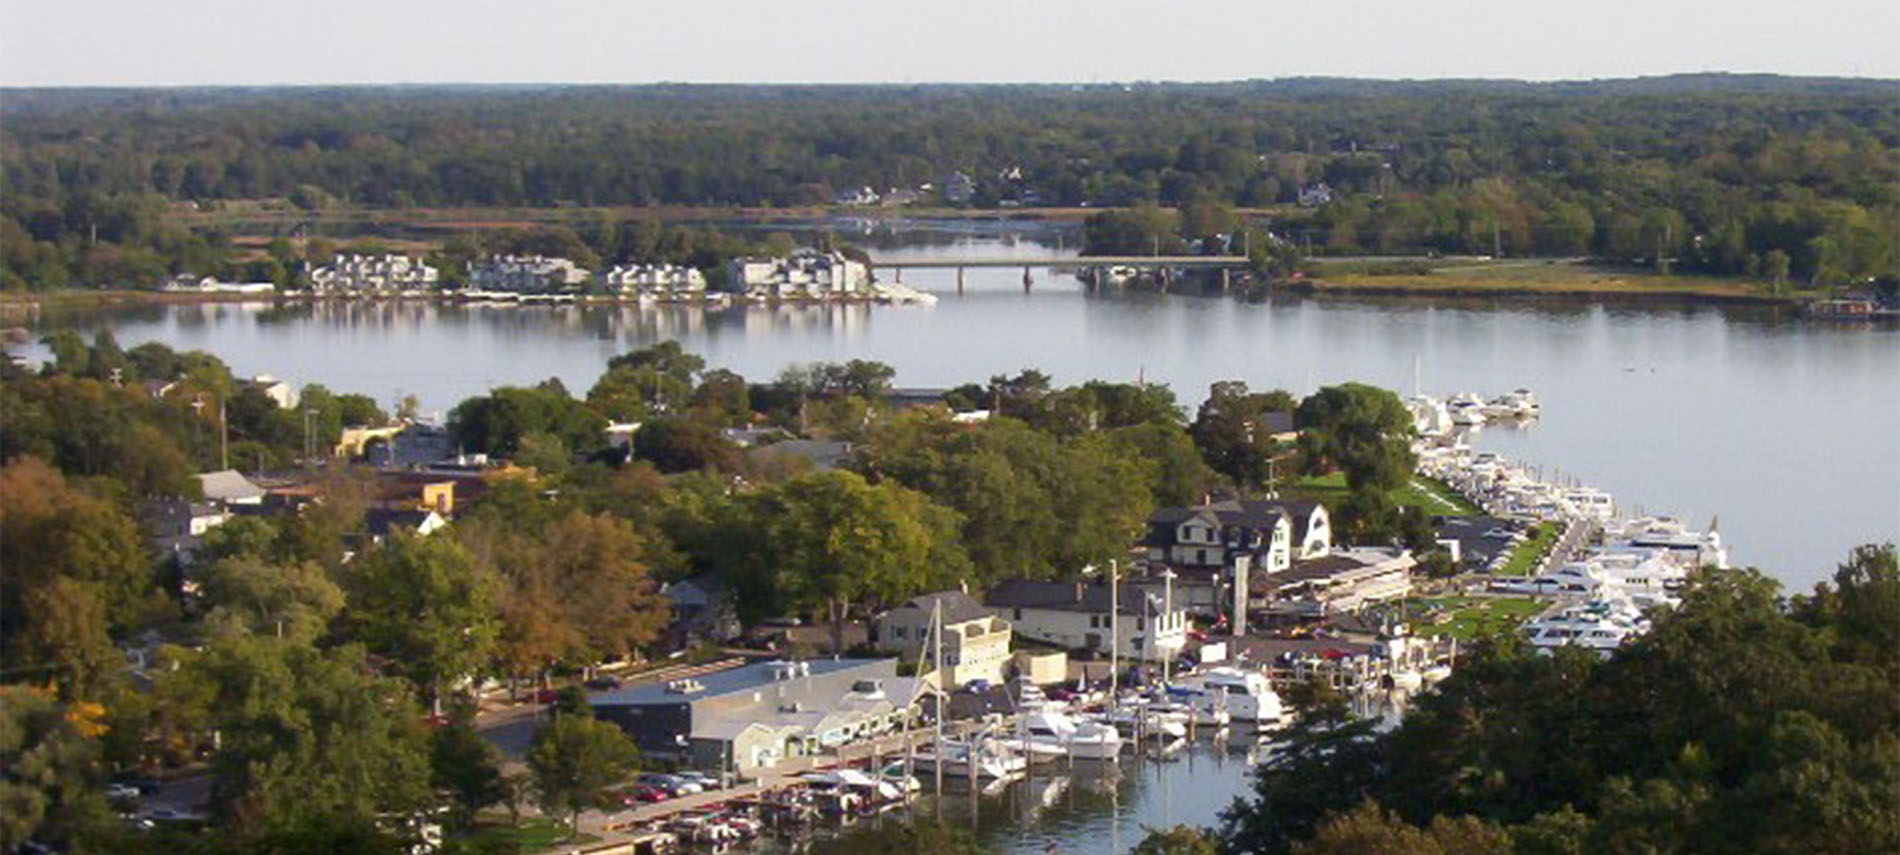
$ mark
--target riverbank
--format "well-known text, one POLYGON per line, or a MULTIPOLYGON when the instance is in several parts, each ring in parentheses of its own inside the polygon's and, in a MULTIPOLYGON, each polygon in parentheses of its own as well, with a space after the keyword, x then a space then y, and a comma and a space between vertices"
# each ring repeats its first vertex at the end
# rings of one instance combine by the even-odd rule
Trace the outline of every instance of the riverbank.
POLYGON ((1401 272, 1383 272, 1361 265, 1318 262, 1316 275, 1284 286, 1288 291, 1305 294, 1324 294, 1431 297, 1555 297, 1612 300, 1626 299, 1761 305, 1799 305, 1807 297, 1771 294, 1764 284, 1737 279, 1688 275, 1662 275, 1645 270, 1599 266, 1575 261, 1554 259, 1458 264, 1401 272))

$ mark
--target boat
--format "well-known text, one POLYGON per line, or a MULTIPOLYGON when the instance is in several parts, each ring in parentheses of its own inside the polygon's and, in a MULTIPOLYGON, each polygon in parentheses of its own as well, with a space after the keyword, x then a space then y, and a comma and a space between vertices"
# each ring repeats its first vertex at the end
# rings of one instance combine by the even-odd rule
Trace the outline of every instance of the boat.
POLYGON ((1229 725, 1233 719, 1226 710, 1224 696, 1197 688, 1170 686, 1165 691, 1166 703, 1174 705, 1188 716, 1190 723, 1197 728, 1222 728, 1229 725))
POLYGON ((1043 710, 1026 715, 1020 724, 1021 741, 1030 751, 1043 752, 1057 751, 1072 759, 1097 760, 1112 760, 1119 756, 1123 739, 1114 727, 1088 719, 1079 719, 1055 710, 1043 710))
POLYGON ((1277 726, 1285 724, 1290 717, 1265 676, 1257 671, 1222 666, 1210 669, 1184 683, 1221 696, 1224 707, 1232 721, 1259 726, 1277 726))
POLYGON ((1461 393, 1451 397, 1445 404, 1451 423, 1456 426, 1470 427, 1481 426, 1486 423, 1485 403, 1481 397, 1468 393, 1461 393))
POLYGON ((1578 605, 1566 607, 1527 622, 1521 628, 1530 644, 1546 652, 1558 647, 1575 646, 1592 650, 1606 656, 1631 638, 1647 632, 1650 623, 1630 600, 1612 597, 1601 597, 1578 605))
POLYGON ((902 760, 885 765, 876 775, 881 781, 894 787, 905 795, 914 794, 920 791, 922 785, 906 769, 906 765, 902 760))
POLYGON ((978 740, 973 751, 971 744, 960 740, 943 740, 941 757, 935 746, 927 744, 919 747, 912 752, 912 766, 920 773, 936 774, 940 771, 945 777, 962 778, 974 776, 980 779, 996 779, 1011 778, 1023 772, 1027 765, 1027 759, 1010 749, 999 740, 978 740))
POLYGON ((1434 685, 1450 677, 1453 672, 1452 666, 1445 663, 1437 663, 1426 668, 1420 673, 1425 685, 1434 685))
POLYGON ((1119 732, 1125 735, 1174 740, 1185 738, 1187 734, 1187 714, 1164 709, 1157 709, 1153 705, 1144 703, 1124 704, 1107 716, 1109 720, 1119 732))

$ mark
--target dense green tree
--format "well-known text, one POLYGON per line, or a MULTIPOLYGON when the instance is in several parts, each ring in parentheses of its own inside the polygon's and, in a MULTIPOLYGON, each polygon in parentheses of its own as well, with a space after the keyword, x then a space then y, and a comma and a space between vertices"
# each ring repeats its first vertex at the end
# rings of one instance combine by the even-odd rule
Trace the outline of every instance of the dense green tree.
POLYGON ((526 759, 532 776, 538 803, 549 814, 566 817, 571 829, 581 812, 592 807, 603 790, 622 781, 636 769, 639 759, 637 749, 618 726, 585 716, 556 715, 537 733, 526 759))
POLYGON ((423 697, 438 706, 444 691, 459 681, 479 677, 492 654, 499 629, 495 615, 500 582, 452 538, 400 535, 350 562, 342 579, 352 607, 343 617, 344 633, 390 661, 392 670, 408 679, 423 697))
POLYGON ((832 628, 834 652, 843 652, 842 631, 853 603, 889 601, 919 592, 927 580, 934 547, 932 527, 917 515, 924 502, 906 499, 904 488, 893 485, 870 485, 854 473, 831 470, 791 479, 758 496, 762 508, 755 517, 764 526, 763 539, 771 552, 754 558, 755 588, 772 592, 776 600, 798 611, 825 611, 832 628))
POLYGON ((315 641, 327 631, 330 622, 344 607, 344 592, 323 569, 307 561, 275 566, 252 556, 221 559, 205 572, 199 607, 203 610, 205 624, 214 635, 266 635, 308 643, 315 641))
POLYGON ((22 686, 0 686, 0 848, 12 852, 30 839, 53 845, 70 845, 86 837, 96 827, 112 820, 103 796, 97 723, 76 712, 74 705, 61 702, 42 691, 22 686))
POLYGON ((1210 385, 1209 396, 1201 406, 1190 429, 1194 441, 1209 467, 1243 486, 1265 485, 1271 477, 1287 474, 1274 472, 1272 467, 1280 449, 1265 418, 1271 413, 1291 413, 1292 397, 1283 391, 1253 393, 1243 381, 1222 381, 1210 385))
POLYGON ((321 651, 294 642, 255 637, 226 639, 189 658, 179 672, 167 675, 168 694, 195 696, 208 725, 218 732, 220 746, 213 758, 212 808, 233 834, 258 839, 317 826, 341 828, 375 824, 388 817, 413 815, 431 802, 428 736, 421 711, 402 682, 373 675, 363 650, 354 646, 321 651))
POLYGON ((725 437, 713 423, 696 416, 662 417, 643 424, 633 437, 633 453, 636 458, 649 462, 665 474, 710 468, 731 473, 739 468, 741 453, 737 446, 725 437))
POLYGON ((474 725, 475 705, 465 702, 452 704, 446 723, 433 728, 431 735, 431 770, 434 786, 453 795, 453 825, 468 826, 480 811, 505 799, 505 784, 500 768, 503 758, 495 744, 477 731, 474 725))
POLYGON ((70 690, 91 685, 114 656, 107 630, 131 626, 156 609, 153 574, 136 524, 115 505, 87 493, 35 458, 22 458, 0 468, 0 658, 15 675, 55 679, 70 690))
POLYGON ((550 388, 505 387, 493 390, 489 395, 464 400, 450 412, 449 429, 466 450, 509 456, 519 449, 522 438, 531 434, 545 434, 559 438, 571 452, 587 454, 604 447, 606 418, 561 391, 550 388))

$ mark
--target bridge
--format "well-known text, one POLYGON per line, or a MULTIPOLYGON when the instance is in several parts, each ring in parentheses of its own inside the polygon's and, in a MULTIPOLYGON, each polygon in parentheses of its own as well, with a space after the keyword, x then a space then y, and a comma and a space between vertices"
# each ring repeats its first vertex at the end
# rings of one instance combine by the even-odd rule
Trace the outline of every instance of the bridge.
POLYGON ((1165 278, 1174 270, 1222 270, 1224 286, 1230 270, 1250 266, 1250 260, 1245 256, 1219 255, 1196 255, 1192 256, 1097 256, 909 258, 870 259, 869 267, 892 270, 896 282, 901 283, 904 269, 953 269, 957 271, 957 285, 959 293, 963 291, 965 270, 969 268, 1022 268, 1024 291, 1031 289, 1031 268, 1090 268, 1093 272, 1090 284, 1100 286, 1103 269, 1117 267, 1159 272, 1165 278))

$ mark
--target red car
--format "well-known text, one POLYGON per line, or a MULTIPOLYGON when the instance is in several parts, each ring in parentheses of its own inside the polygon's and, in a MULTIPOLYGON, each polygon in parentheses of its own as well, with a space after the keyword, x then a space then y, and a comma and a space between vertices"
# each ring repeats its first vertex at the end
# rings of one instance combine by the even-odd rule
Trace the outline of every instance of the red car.
POLYGON ((533 702, 539 704, 551 704, 557 701, 560 693, 559 690, 552 688, 543 688, 536 691, 532 697, 533 702))
POLYGON ((622 800, 623 805, 631 807, 641 803, 655 803, 668 800, 671 796, 663 790, 651 786, 641 785, 630 789, 623 795, 622 800))

